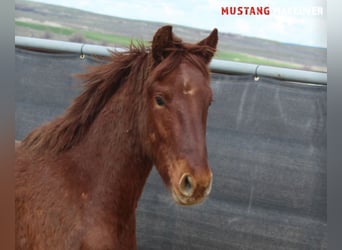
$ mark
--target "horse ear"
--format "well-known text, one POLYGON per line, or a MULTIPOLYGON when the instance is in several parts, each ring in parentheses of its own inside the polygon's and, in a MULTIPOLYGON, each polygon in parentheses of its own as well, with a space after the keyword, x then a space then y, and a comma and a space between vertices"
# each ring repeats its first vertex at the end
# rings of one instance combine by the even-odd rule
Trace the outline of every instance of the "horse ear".
POLYGON ((152 53, 154 60, 158 63, 159 63, 165 58, 166 58, 169 52, 165 49, 172 47, 173 43, 173 39, 172 26, 168 25, 162 27, 158 29, 153 38, 152 45, 152 53))
POLYGON ((209 36, 198 43, 198 45, 204 46, 208 46, 210 47, 210 51, 209 49, 207 54, 206 52, 203 56, 205 60, 206 63, 209 63, 214 55, 214 53, 215 53, 218 41, 218 30, 215 28, 210 34, 209 36))

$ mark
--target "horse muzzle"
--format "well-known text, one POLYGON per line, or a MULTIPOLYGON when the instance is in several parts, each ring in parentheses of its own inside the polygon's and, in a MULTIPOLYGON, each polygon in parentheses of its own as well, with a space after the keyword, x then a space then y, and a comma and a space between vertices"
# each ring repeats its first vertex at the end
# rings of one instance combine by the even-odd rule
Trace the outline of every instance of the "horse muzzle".
POLYGON ((179 180, 178 184, 172 188, 172 196, 175 201, 176 202, 181 205, 192 205, 200 203, 204 201, 206 197, 210 194, 212 187, 212 181, 213 179, 211 171, 209 177, 210 178, 198 178, 188 173, 184 173, 179 180))

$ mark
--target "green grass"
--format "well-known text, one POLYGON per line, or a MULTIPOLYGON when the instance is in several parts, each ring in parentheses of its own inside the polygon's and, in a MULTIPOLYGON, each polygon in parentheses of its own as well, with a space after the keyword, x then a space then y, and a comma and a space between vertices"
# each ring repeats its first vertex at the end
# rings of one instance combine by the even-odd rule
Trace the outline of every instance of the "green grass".
POLYGON ((132 39, 128 38, 129 37, 117 36, 117 35, 101 33, 89 31, 82 31, 84 32, 80 32, 85 36, 85 38, 93 40, 98 41, 115 44, 121 44, 119 45, 129 46, 131 43, 132 39))
POLYGON ((62 35, 69 36, 76 34, 80 34, 82 35, 87 39, 89 39, 95 41, 110 43, 122 45, 127 46, 131 44, 131 39, 127 37, 120 36, 112 34, 108 34, 99 32, 89 31, 70 28, 52 26, 28 22, 16 21, 15 24, 22 27, 29 28, 45 32, 50 32, 56 34, 62 35))
POLYGON ((261 65, 266 65, 279 67, 294 68, 298 68, 301 66, 294 64, 268 59, 247 54, 231 51, 222 51, 218 50, 216 54, 217 59, 233 61, 240 62, 256 64, 261 65))
MULTIPOLYGON (((83 30, 71 28, 53 26, 35 23, 19 21, 15 21, 16 26, 18 26, 51 33, 68 36, 71 36, 75 34, 80 34, 84 36, 84 38, 95 41, 124 46, 129 46, 133 40, 131 38, 117 35, 92 31, 83 30)), ((215 58, 225 60, 240 62, 281 67, 292 68, 299 68, 298 65, 289 63, 271 60, 264 58, 250 55, 238 52, 230 51, 222 51, 218 50, 216 54, 215 58)), ((144 43, 148 43, 145 40, 144 43)))
POLYGON ((51 26, 34 23, 25 22, 19 21, 15 21, 15 24, 22 27, 34 29, 36 30, 49 32, 59 34, 68 36, 74 34, 75 32, 75 30, 66 28, 51 26))

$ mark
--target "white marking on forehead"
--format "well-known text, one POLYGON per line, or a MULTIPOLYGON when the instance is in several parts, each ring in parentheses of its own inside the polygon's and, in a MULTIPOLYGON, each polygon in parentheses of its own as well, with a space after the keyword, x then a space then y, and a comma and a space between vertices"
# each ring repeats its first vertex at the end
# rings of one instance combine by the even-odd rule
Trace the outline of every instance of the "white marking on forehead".
POLYGON ((183 94, 188 95, 193 95, 194 94, 194 90, 192 89, 184 89, 183 92, 183 94))
POLYGON ((183 87, 183 94, 188 95, 193 95, 194 93, 194 89, 192 89, 189 83, 189 79, 186 75, 184 78, 183 87))

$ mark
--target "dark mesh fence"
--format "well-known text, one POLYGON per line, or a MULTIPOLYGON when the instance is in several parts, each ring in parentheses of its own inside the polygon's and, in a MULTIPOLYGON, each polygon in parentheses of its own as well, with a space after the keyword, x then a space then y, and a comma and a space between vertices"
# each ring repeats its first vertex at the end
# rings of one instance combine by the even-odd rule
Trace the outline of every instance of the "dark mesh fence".
MULTIPOLYGON (((152 171, 140 200, 137 213, 137 234, 138 248, 146 250, 155 249, 181 249, 258 250, 318 250, 327 249, 326 198, 326 87, 293 83, 264 78, 255 82, 252 76, 244 76, 212 74, 212 86, 214 93, 214 101, 209 111, 207 139, 209 159, 214 175, 213 189, 211 195, 203 204, 191 207, 182 207, 174 204, 156 171, 152 171)), ((79 83, 72 78, 72 74, 83 72, 84 66, 96 62, 89 57, 81 61, 78 55, 62 55, 33 52, 16 49, 16 138, 21 139, 35 127, 62 113, 80 91, 79 83)))

